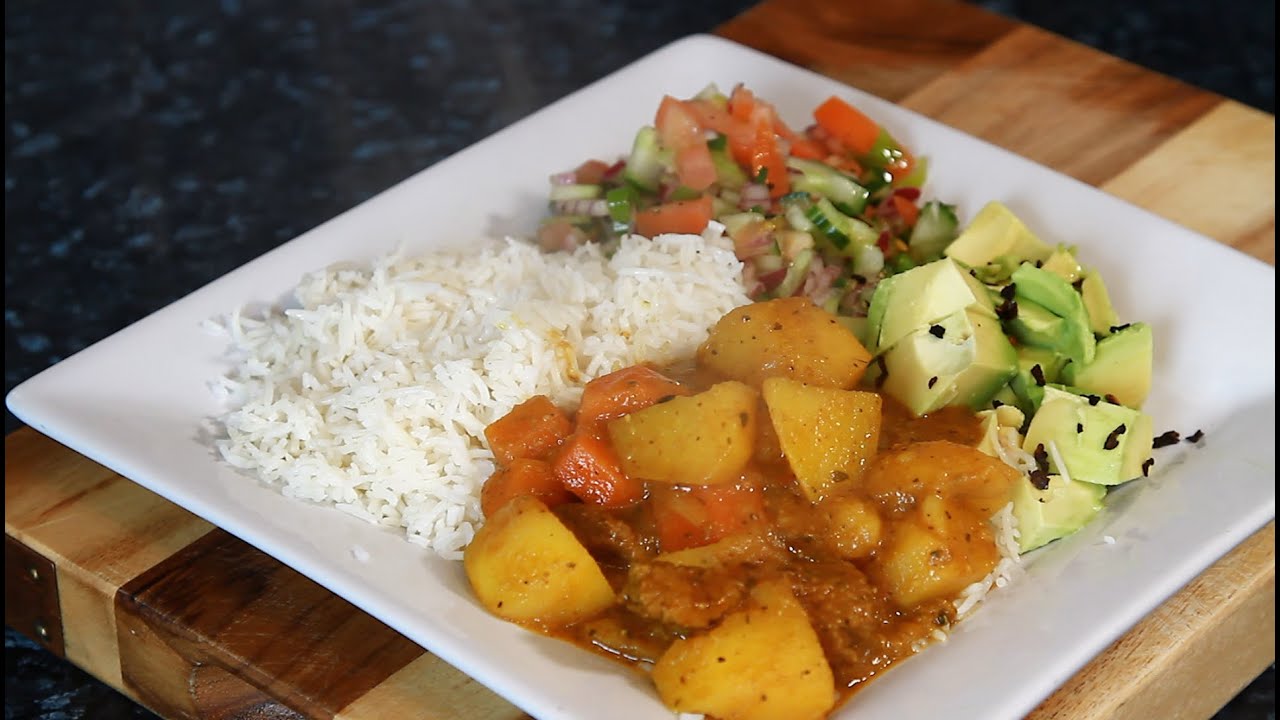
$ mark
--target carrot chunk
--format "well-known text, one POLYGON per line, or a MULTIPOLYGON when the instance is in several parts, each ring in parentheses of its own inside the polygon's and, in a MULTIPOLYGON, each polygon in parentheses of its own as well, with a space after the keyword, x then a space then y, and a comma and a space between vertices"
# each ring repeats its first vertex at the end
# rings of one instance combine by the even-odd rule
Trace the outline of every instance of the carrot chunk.
POLYGON ((489 518, 503 506, 515 498, 524 495, 537 496, 548 508, 573 501, 574 497, 557 479, 550 464, 542 460, 517 458, 507 466, 499 469, 483 484, 481 491, 481 506, 484 517, 489 518))
POLYGON ((576 420, 580 427, 594 427, 606 421, 655 404, 666 398, 691 394, 687 388, 646 366, 632 366, 599 377, 587 383, 584 389, 576 420))
POLYGON ((490 447, 500 465, 508 465, 516 459, 524 458, 541 459, 572 432, 572 425, 567 415, 553 404, 546 395, 538 395, 515 407, 506 415, 487 426, 484 432, 490 447))
POLYGON ((567 439, 554 455, 552 462, 553 472, 560 483, 584 502, 610 508, 621 508, 633 505, 641 501, 644 495, 643 483, 626 475, 616 454, 609 442, 593 432, 581 429, 567 439))

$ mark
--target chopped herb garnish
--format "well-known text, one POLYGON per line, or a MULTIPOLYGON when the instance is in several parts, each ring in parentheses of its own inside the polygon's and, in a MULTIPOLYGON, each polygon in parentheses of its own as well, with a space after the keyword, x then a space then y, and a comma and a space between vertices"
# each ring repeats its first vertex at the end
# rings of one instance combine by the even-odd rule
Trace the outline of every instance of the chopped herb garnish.
POLYGON ((1077 423, 1076 427, 1076 431, 1078 434, 1083 432, 1084 427, 1081 423, 1077 423))
POLYGON ((762 166, 757 173, 753 181, 758 184, 766 184, 768 179, 768 167, 762 166))
POLYGON ((944 327, 940 325, 935 324, 930 326, 929 333, 937 338, 942 339, 945 335, 946 331, 944 327))
POLYGON ((1155 462, 1154 458, 1147 458, 1143 463, 1141 467, 1142 471, 1144 477, 1148 477, 1151 468, 1155 462))
POLYGON ((1103 399, 1099 396, 1090 394, 1083 396, 1088 402, 1091 406, 1095 406, 1103 399))
POLYGON ((1204 432, 1198 428, 1192 435, 1187 436, 1186 441, 1192 443, 1199 443, 1204 437, 1204 432))
POLYGON ((1171 430, 1156 437, 1153 441, 1152 449, 1155 449, 1173 445, 1179 442, 1181 438, 1179 432, 1171 430))

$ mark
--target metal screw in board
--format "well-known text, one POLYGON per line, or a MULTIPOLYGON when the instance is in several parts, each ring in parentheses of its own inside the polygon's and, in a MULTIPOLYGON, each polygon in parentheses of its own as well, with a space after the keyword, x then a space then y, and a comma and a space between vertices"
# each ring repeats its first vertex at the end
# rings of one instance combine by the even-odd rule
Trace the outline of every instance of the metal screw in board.
POLYGON ((30 578, 34 581, 38 582, 41 578, 41 574, 39 569, 33 565, 28 568, 28 574, 30 578))
POLYGON ((35 631, 41 640, 48 641, 50 638, 48 629, 43 622, 37 621, 34 626, 35 631))

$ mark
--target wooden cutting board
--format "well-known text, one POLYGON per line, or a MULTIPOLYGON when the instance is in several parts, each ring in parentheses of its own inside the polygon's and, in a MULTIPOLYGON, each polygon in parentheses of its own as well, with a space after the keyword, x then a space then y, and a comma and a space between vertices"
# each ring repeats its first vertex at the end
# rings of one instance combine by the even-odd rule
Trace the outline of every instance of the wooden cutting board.
MULTIPOLYGON (((6 622, 167 718, 518 718, 524 715, 496 695, 337 597, 248 545, 28 428, 5 437, 6 622)), ((965 5, 933 0, 849 4, 810 0, 768 0, 718 29, 720 34, 891 100, 1014 151, 1274 264, 1274 117, 1159 75, 1035 28, 965 5)), ((1034 718, 1206 718, 1274 661, 1274 522, 1218 562, 1108 649, 1033 713, 1034 718)))

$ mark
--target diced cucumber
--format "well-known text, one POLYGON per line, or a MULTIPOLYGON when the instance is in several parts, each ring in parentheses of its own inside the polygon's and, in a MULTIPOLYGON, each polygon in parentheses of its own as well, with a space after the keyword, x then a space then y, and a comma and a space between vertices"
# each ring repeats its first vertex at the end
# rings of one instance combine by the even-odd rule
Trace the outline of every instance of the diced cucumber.
POLYGON ((801 176, 794 180, 793 185, 799 190, 827 198, 843 213, 856 216, 865 210, 870 193, 866 188, 858 184, 855 179, 822 162, 792 157, 786 160, 787 167, 800 172, 801 176))
POLYGON ((741 189, 747 182, 746 174, 733 159, 723 141, 723 136, 717 136, 720 141, 718 148, 712 142, 708 142, 712 160, 717 176, 717 181, 722 188, 741 189))
POLYGON ((672 153, 662 148, 659 141, 657 130, 651 126, 643 126, 638 130, 634 140, 631 154, 627 160, 623 178, 645 191, 654 192, 658 189, 659 181, 663 173, 671 167, 673 159, 672 153))
POLYGON ((817 233, 829 241, 834 249, 843 254, 850 255, 856 251, 857 246, 874 244, 878 238, 878 233, 864 221, 845 215, 835 208, 829 200, 824 197, 819 199, 805 211, 805 215, 812 222, 817 233))
POLYGON ((807 274, 815 254, 811 248, 799 252, 788 268, 785 278, 773 291, 773 297, 790 297, 800 288, 807 274))
POLYGON ((565 201, 600 198, 603 193, 603 187, 597 184, 564 184, 562 185, 552 185, 549 195, 551 201, 565 201))
POLYGON ((959 230, 955 206, 932 200, 924 205, 909 240, 909 254, 918 263, 925 263, 940 258, 946 247, 958 236, 959 230))
POLYGON ((718 221, 725 226, 725 233, 730 237, 737 235, 743 228, 752 223, 759 222, 763 222, 765 218, 762 214, 753 212, 738 212, 719 217, 718 221))

